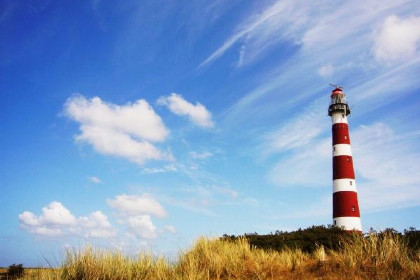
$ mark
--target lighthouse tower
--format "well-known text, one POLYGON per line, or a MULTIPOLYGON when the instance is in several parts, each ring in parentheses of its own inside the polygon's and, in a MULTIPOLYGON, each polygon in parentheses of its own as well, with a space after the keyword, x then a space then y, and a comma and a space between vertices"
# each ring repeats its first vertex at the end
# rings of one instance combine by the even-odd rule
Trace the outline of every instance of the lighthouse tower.
POLYGON ((351 112, 346 100, 346 96, 340 87, 336 86, 332 92, 330 105, 328 111, 328 115, 331 116, 332 124, 333 165, 333 224, 348 231, 362 231, 355 179, 351 149, 347 117, 351 112))

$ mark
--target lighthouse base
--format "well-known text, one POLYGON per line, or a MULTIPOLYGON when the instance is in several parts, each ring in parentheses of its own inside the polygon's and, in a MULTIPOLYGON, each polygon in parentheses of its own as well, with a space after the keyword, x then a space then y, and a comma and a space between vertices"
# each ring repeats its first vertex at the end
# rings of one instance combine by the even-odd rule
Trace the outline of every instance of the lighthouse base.
POLYGON ((334 226, 336 226, 343 229, 347 231, 358 231, 362 232, 361 220, 360 217, 337 217, 333 219, 334 226))

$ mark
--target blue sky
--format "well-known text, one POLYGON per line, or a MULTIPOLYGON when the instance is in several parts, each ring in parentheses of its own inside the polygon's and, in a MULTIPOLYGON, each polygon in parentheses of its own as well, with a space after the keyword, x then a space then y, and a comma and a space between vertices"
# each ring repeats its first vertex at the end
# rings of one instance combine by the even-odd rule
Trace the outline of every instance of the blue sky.
POLYGON ((418 120, 420 104, 420 6, 418 1, 161 1, 108 1, 94 0, 77 3, 65 1, 3 1, 0 5, 0 108, 1 130, 0 209, 3 217, 0 232, 0 267, 20 262, 27 266, 46 265, 44 258, 58 266, 66 248, 80 248, 86 244, 119 249, 129 254, 144 251, 171 257, 191 245, 196 237, 253 232, 264 233, 332 223, 331 123, 327 113, 331 82, 343 86, 353 111, 349 121, 363 230, 374 229, 419 227, 420 201, 420 124, 418 120))

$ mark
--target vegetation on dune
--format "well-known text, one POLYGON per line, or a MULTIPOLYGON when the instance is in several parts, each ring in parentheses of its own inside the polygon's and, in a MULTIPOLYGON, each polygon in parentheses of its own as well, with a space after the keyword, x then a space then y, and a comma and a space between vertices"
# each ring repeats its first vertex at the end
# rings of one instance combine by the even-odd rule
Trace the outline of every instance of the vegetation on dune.
POLYGON ((225 279, 357 279, 420 279, 420 253, 419 248, 420 232, 412 228, 402 234, 390 229, 380 233, 373 232, 365 236, 358 234, 349 234, 332 228, 312 227, 305 230, 299 230, 291 233, 277 232, 266 236, 267 240, 256 234, 240 236, 227 236, 217 239, 199 238, 191 248, 180 254, 176 262, 170 262, 163 258, 157 258, 150 255, 140 255, 136 257, 129 257, 115 251, 99 250, 88 247, 80 251, 69 251, 61 268, 54 270, 45 270, 40 278, 34 275, 30 278, 30 273, 25 273, 25 279, 64 279, 68 280, 119 279, 172 279, 176 280, 225 279), (310 246, 305 240, 309 240, 314 244, 310 246))
POLYGON ((14 265, 10 265, 7 270, 7 277, 10 279, 15 279, 22 278, 24 275, 24 269, 23 264, 12 264, 14 265))
POLYGON ((337 250, 340 245, 340 239, 342 235, 346 233, 346 232, 337 227, 313 226, 306 229, 300 229, 290 232, 276 231, 276 232, 264 235, 260 235, 256 233, 247 233, 243 235, 236 236, 232 235, 224 235, 222 238, 226 240, 232 240, 244 238, 248 240, 251 245, 257 248, 280 251, 286 248, 295 249, 299 249, 304 252, 311 253, 317 250, 321 246, 327 249, 337 250))

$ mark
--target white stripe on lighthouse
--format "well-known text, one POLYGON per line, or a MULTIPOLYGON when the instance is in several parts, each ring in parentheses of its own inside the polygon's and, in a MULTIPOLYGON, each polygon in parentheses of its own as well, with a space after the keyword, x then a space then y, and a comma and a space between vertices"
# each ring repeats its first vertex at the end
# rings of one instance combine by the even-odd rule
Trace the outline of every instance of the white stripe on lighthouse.
POLYGON ((344 114, 338 113, 333 113, 331 117, 332 121, 333 124, 340 123, 348 123, 347 118, 348 117, 344 114))
POLYGON ((350 230, 362 231, 361 221, 360 217, 338 217, 333 219, 334 221, 334 225, 341 228, 344 227, 345 230, 352 231, 350 230))
POLYGON ((357 192, 355 179, 336 179, 334 180, 333 181, 333 193, 343 191, 350 191, 357 192))
POLYGON ((343 155, 352 156, 351 147, 351 145, 347 144, 337 144, 333 146, 333 156, 339 156, 343 155))

